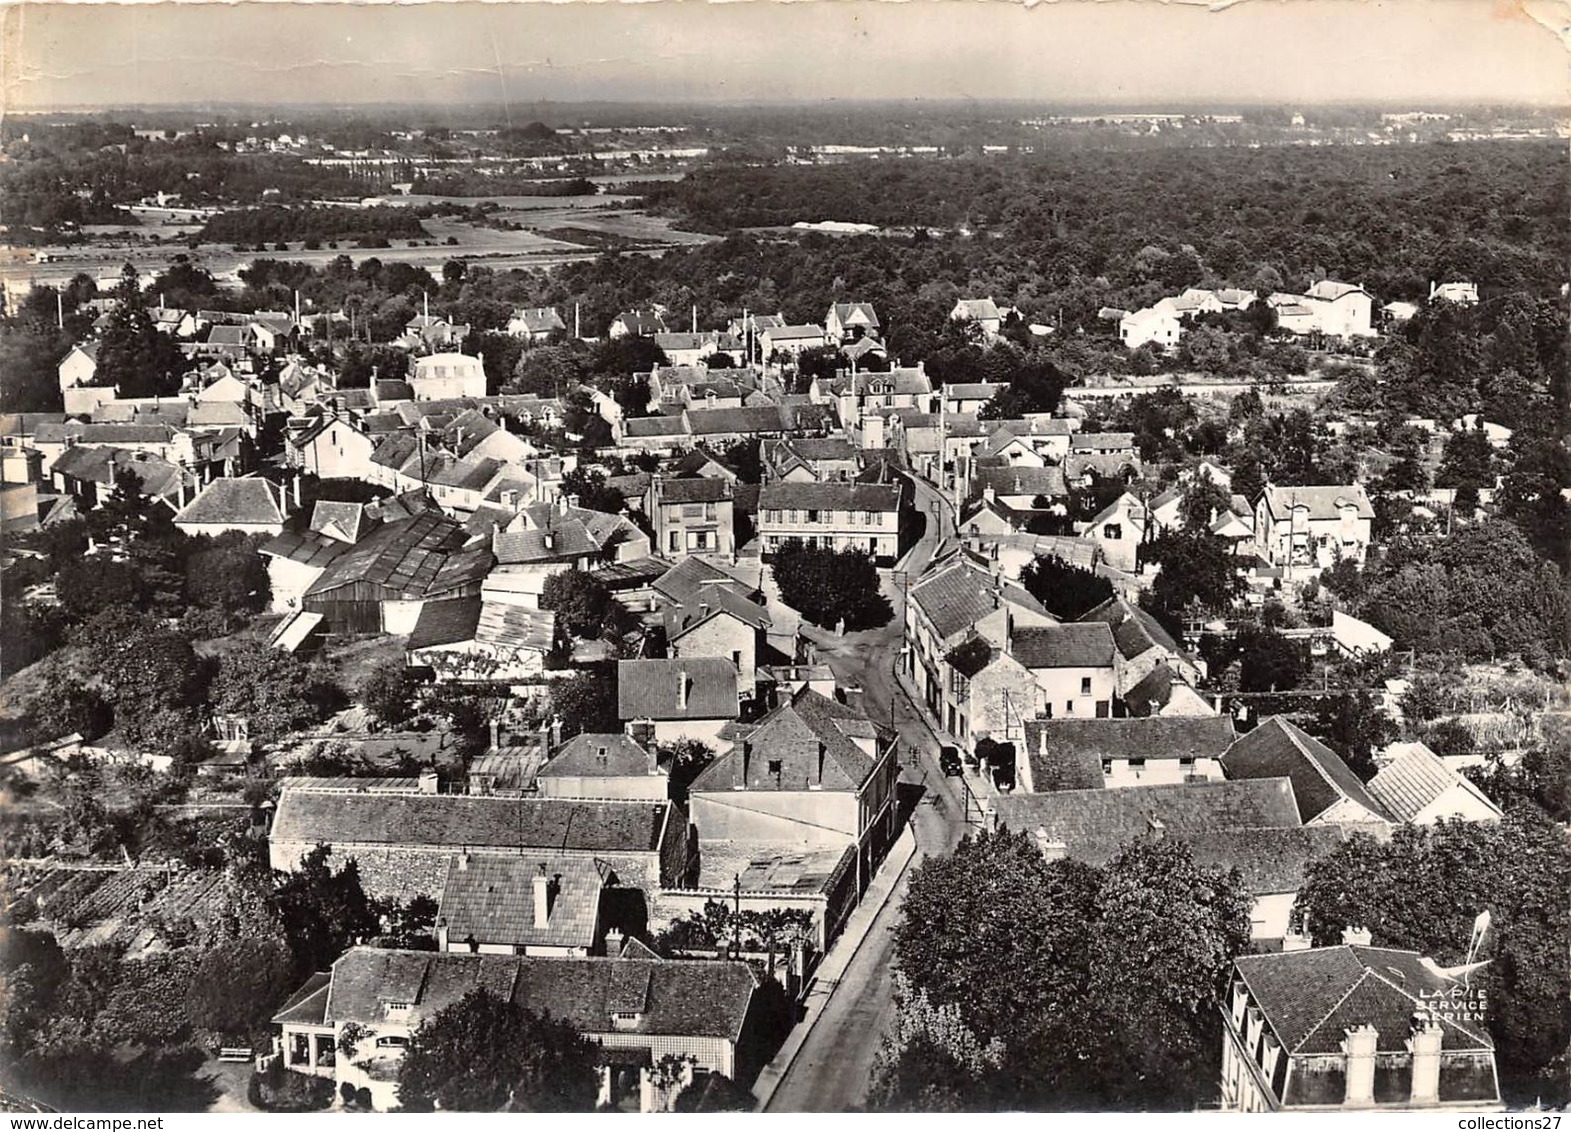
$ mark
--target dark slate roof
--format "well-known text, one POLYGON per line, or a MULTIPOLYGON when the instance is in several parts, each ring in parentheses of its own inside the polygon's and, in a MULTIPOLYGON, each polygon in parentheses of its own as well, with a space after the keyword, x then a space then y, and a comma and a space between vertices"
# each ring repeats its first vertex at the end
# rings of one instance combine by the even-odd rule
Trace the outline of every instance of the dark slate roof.
POLYGON ((648 852, 658 850, 669 806, 665 803, 448 795, 339 793, 287 788, 281 793, 271 834, 272 841, 337 844, 374 844, 441 849, 531 849, 611 853, 648 852))
POLYGON ((1028 746, 1034 770, 1039 758, 1051 758, 1069 751, 1087 752, 1098 759, 1220 759, 1237 736, 1230 716, 1207 717, 1165 717, 1030 721, 1025 725, 1028 746))
POLYGON ((317 972, 310 976, 306 983, 290 997, 272 1018, 274 1024, 288 1023, 314 1025, 323 1025, 331 976, 330 972, 317 972))
POLYGON ((763 719, 744 741, 716 758, 691 785, 692 793, 729 791, 739 787, 749 790, 796 791, 811 789, 857 791, 864 785, 876 766, 875 758, 855 742, 856 738, 877 742, 878 731, 865 715, 805 687, 763 719), (770 766, 778 761, 778 775, 770 766))
POLYGON ((706 559, 695 557, 688 557, 679 561, 652 583, 652 588, 657 592, 679 603, 684 603, 699 594, 714 588, 733 587, 750 594, 750 588, 739 578, 706 559))
POLYGON ((732 616, 751 629, 765 629, 772 623, 767 607, 755 603, 738 587, 725 585, 705 586, 685 602, 668 606, 663 613, 663 622, 668 642, 673 642, 713 617, 723 615, 732 616))
POLYGON ((413 391, 407 380, 401 379, 378 379, 374 385, 375 398, 378 403, 400 401, 412 401, 414 397, 413 391))
POLYGON ((731 499, 731 486, 728 480, 717 477, 694 476, 686 478, 662 480, 658 493, 658 504, 671 504, 705 502, 716 502, 731 499))
POLYGON ((182 480, 190 480, 189 475, 173 464, 155 455, 112 447, 78 447, 65 450, 54 462, 53 471, 75 479, 111 486, 119 472, 129 472, 134 475, 145 495, 163 498, 174 496, 178 493, 182 480))
POLYGON ((1017 627, 1011 640, 1011 654, 1027 669, 1063 668, 1096 668, 1113 666, 1115 649, 1111 631, 1103 624, 1066 623, 1057 625, 1017 627))
POLYGON ((398 598, 413 600, 435 597, 483 580, 495 563, 490 550, 483 546, 465 548, 466 534, 461 524, 436 512, 426 511, 403 520, 387 523, 332 558, 321 577, 306 591, 309 598, 359 583, 380 588, 384 600, 398 598))
POLYGON ((494 858, 460 855, 451 861, 439 904, 439 920, 445 920, 450 945, 463 943, 472 936, 477 943, 508 944, 516 946, 591 947, 597 943, 601 890, 614 875, 609 865, 594 858, 550 857, 539 860, 527 857, 494 858), (546 924, 537 924, 535 914, 535 876, 542 875, 548 880, 546 924))
POLYGON ((752 407, 701 409, 690 409, 685 413, 692 435, 697 436, 783 432, 794 426, 785 417, 780 406, 771 404, 752 407))
POLYGON ((281 524, 283 519, 273 485, 259 478, 228 479, 222 478, 211 482, 175 516, 175 523, 206 524, 281 524))
POLYGON ((568 741, 539 770, 536 778, 569 777, 630 777, 650 775, 650 753, 624 733, 592 733, 584 732, 568 741))
POLYGON ((482 603, 480 597, 424 602, 417 621, 410 634, 406 648, 411 651, 432 646, 458 643, 474 639, 482 603))
POLYGON ((1193 661, 1193 656, 1174 639, 1154 616, 1137 605, 1115 596, 1081 616, 1079 620, 1085 623, 1100 621, 1111 628, 1120 653, 1126 659, 1134 659, 1153 647, 1160 648, 1171 655, 1193 661))
POLYGON ((993 648, 985 638, 976 635, 950 651, 945 658, 946 662, 964 677, 972 678, 985 669, 997 654, 993 648))
POLYGON ((653 416, 623 420, 624 435, 636 438, 652 438, 685 436, 689 434, 687 422, 682 416, 653 416))
POLYGON ((1372 519, 1374 515, 1372 506, 1362 486, 1353 485, 1277 486, 1268 484, 1264 494, 1268 508, 1274 518, 1286 518, 1297 505, 1307 509, 1309 520, 1339 520, 1342 505, 1350 505, 1361 519, 1372 519))
POLYGON ((1153 831, 1153 819, 1160 822, 1168 835, 1186 836, 1221 829, 1287 827, 1300 825, 1291 783, 1285 778, 1176 784, 1002 795, 993 802, 1000 825, 1030 833, 1044 828, 1048 836, 1072 847, 1082 840, 1121 840, 1153 831))
MULTIPOLYGON (((1362 1024, 1373 1025, 1379 1034, 1377 1052, 1405 1053, 1414 1014, 1428 1011, 1430 1000, 1445 997, 1460 981, 1445 975, 1414 951, 1348 945, 1288 953, 1239 956, 1235 969, 1288 1054, 1339 1053, 1347 1030, 1362 1024)), ((1492 1050, 1492 1041, 1480 1026, 1443 1017, 1445 1050, 1492 1050)))
POLYGON ((760 491, 759 508, 767 510, 804 509, 879 512, 893 512, 899 509, 901 491, 898 485, 887 485, 833 482, 813 482, 803 483, 782 481, 763 485, 760 491))
POLYGON ((1230 779, 1241 780, 1286 777, 1291 779, 1302 822, 1307 823, 1343 799, 1351 800, 1371 813, 1371 820, 1386 820, 1386 812, 1368 792, 1357 776, 1336 753, 1283 717, 1274 715, 1234 743, 1223 758, 1223 769, 1230 779))
POLYGON ((1171 700, 1174 688, 1187 686, 1166 661, 1161 661, 1152 668, 1150 672, 1126 692, 1123 698, 1131 716, 1142 717, 1157 715, 1171 700))
POLYGON ((375 523, 369 518, 365 505, 358 503, 320 500, 315 503, 309 526, 311 532, 327 534, 331 537, 343 536, 342 541, 353 543, 375 523))
POLYGON ((582 1033, 623 1033, 738 1040, 758 983, 747 963, 728 961, 669 961, 628 958, 529 958, 512 956, 395 951, 356 946, 334 963, 326 1021, 376 1024, 386 1019, 386 1003, 409 1004, 411 1025, 425 1019, 478 988, 487 988, 538 1014, 548 1014, 571 1024, 582 1033), (632 1027, 613 1025, 613 1011, 639 1015, 632 1027))
POLYGON ((1002 584, 966 554, 961 553, 932 571, 911 590, 910 597, 930 620, 941 639, 947 639, 967 628, 996 609, 1003 600, 1045 615, 1045 611, 1037 600, 1018 586, 1002 584))
POLYGON ((542 562, 565 561, 600 553, 602 546, 591 535, 583 523, 574 519, 568 519, 547 530, 532 529, 523 531, 499 532, 494 536, 493 548, 497 562, 504 565, 542 562))
POLYGON ((733 719, 738 718, 737 670, 729 659, 706 657, 691 657, 618 661, 618 715, 621 720, 700 720, 733 719), (679 680, 686 686, 686 707, 679 706, 679 680))
POLYGON ((978 467, 976 471, 977 491, 991 487, 995 494, 1006 495, 1042 495, 1050 497, 1065 497, 1070 493, 1062 470, 1055 466, 1041 468, 1029 467, 978 467))

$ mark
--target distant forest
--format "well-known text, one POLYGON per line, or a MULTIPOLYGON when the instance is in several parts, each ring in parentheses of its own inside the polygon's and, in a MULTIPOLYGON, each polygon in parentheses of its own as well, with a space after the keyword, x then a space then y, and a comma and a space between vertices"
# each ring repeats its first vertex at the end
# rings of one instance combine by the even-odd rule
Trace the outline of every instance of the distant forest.
POLYGON ((427 236, 417 215, 408 209, 384 207, 362 208, 334 207, 262 207, 222 212, 208 219, 199 236, 203 241, 220 243, 304 240, 331 240, 376 237, 423 239, 427 236))
POLYGON ((1571 212, 1563 144, 1506 142, 1379 147, 1362 146, 1053 152, 1037 156, 1001 155, 953 160, 884 159, 815 166, 747 166, 701 169, 681 181, 647 186, 647 206, 697 230, 719 233, 824 219, 967 233, 990 250, 955 249, 965 260, 1060 286, 1104 276, 1114 288, 1152 279, 1170 288, 1194 284, 1204 275, 1268 289, 1300 287, 1317 273, 1363 284, 1386 300, 1423 297, 1432 278, 1467 278, 1496 290, 1559 288, 1571 255, 1571 212))

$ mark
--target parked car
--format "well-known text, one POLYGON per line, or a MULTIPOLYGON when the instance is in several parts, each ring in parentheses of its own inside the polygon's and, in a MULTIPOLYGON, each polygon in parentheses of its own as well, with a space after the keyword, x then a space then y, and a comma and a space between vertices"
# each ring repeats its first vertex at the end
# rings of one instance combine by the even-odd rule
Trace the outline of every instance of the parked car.
POLYGON ((942 772, 947 776, 958 776, 962 774, 962 763, 959 750, 953 746, 948 745, 940 747, 939 762, 942 772))

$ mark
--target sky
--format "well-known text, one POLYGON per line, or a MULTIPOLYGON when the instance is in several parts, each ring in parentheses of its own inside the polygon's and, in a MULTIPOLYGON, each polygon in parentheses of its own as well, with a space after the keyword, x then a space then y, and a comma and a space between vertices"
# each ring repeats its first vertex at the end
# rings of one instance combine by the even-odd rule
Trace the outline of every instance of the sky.
POLYGON ((1138 0, 1060 0, 1028 6, 1008 0, 782 0, 488 3, 435 1, 415 4, 24 2, 1 8, 4 104, 13 109, 235 103, 260 105, 567 101, 756 103, 785 101, 1022 99, 1086 105, 1397 103, 1417 106, 1474 102, 1570 104, 1571 0, 1238 0, 1230 5, 1138 0))

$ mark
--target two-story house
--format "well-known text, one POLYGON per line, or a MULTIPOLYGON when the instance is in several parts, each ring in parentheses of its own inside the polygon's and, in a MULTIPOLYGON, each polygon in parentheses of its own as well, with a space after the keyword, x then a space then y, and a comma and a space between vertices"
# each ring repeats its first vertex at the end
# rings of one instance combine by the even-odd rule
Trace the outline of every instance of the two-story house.
POLYGON ((1044 693, 1044 706, 1048 718, 1110 718, 1116 691, 1116 649, 1110 628, 1099 622, 1014 627, 1009 639, 1009 653, 1024 667, 1029 670, 1044 693))
POLYGON ((686 740, 696 741, 719 751, 725 744, 720 734, 740 717, 737 667, 729 658, 696 657, 626 660, 618 661, 617 682, 618 716, 628 734, 643 745, 666 745, 686 740))
POLYGON ((872 304, 863 302, 833 303, 827 311, 824 325, 826 334, 830 341, 841 343, 850 343, 865 337, 882 338, 880 322, 872 304))
POLYGON ((1481 999, 1465 978, 1465 969, 1445 969, 1415 951, 1370 947, 1365 943, 1237 957, 1222 1013, 1221 1110, 1243 1112, 1447 1109, 1453 1110, 1497 1109, 1500 1101, 1495 1055, 1481 999))
POLYGON ((1345 559, 1362 564, 1372 538, 1373 508, 1361 484, 1276 487, 1268 482, 1255 506, 1255 543, 1259 554, 1272 567, 1326 569, 1345 559))
POLYGON ((841 551, 854 550, 867 552, 878 566, 891 566, 899 556, 901 492, 899 484, 779 481, 762 485, 759 494, 757 524, 765 560, 790 540, 841 551))
POLYGON ((749 700, 756 696, 757 668, 763 654, 771 619, 766 607, 748 600, 738 586, 708 586, 685 602, 667 605, 662 611, 662 620, 668 651, 673 658, 718 657, 729 659, 736 668, 738 695, 749 700))
POLYGON ((700 555, 735 561, 734 485, 727 478, 698 475, 686 478, 672 479, 657 474, 652 477, 644 510, 654 530, 654 548, 657 553, 674 557, 700 555))

